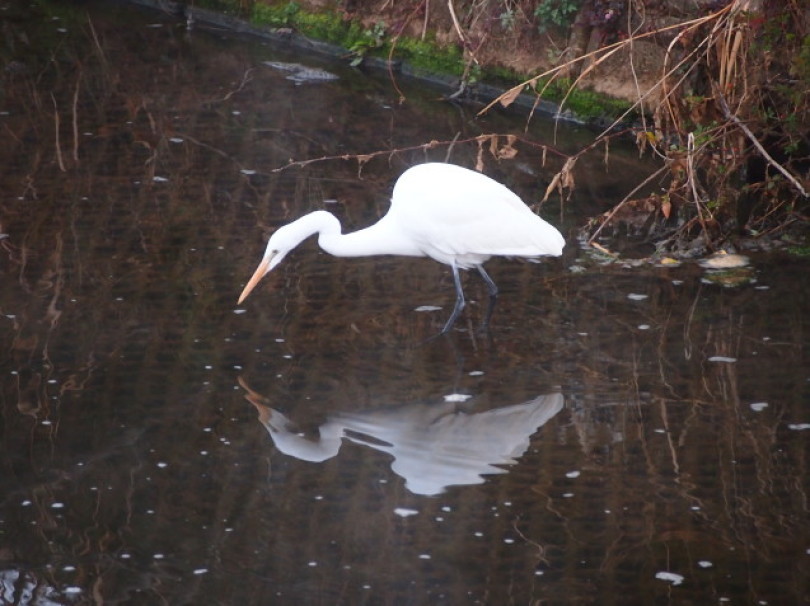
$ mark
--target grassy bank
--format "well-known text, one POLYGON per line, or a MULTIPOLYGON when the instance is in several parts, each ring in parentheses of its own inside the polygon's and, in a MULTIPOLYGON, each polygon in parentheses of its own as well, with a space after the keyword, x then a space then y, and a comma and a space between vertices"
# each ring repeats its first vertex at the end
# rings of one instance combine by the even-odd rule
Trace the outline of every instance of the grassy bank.
MULTIPOLYGON (((268 2, 229 0, 207 0, 196 5, 246 19, 254 26, 280 30, 290 30, 309 38, 330 43, 346 50, 346 60, 357 67, 370 57, 406 63, 412 72, 455 78, 465 89, 484 82, 497 88, 506 89, 535 75, 498 66, 477 64, 458 44, 440 43, 430 31, 420 38, 397 33, 395 27, 379 19, 371 25, 364 25, 357 16, 348 16, 333 9, 309 10, 296 1, 268 2)), ((585 89, 571 89, 569 80, 561 79, 550 82, 546 79, 540 79, 531 87, 525 87, 528 94, 543 91, 543 100, 559 104, 564 100, 564 108, 574 117, 585 122, 595 120, 609 121, 627 111, 632 105, 626 101, 585 89)))

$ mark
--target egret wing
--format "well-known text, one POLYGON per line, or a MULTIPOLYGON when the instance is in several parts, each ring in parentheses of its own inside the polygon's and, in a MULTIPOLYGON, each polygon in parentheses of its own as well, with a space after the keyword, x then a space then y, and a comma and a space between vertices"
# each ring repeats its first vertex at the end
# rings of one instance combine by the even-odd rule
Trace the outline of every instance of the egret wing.
POLYGON ((509 189, 482 174, 452 165, 438 164, 427 164, 414 167, 397 182, 391 211, 400 227, 430 256, 445 263, 468 255, 470 265, 475 265, 494 255, 532 257, 561 254, 564 240, 557 230, 535 214, 509 189))

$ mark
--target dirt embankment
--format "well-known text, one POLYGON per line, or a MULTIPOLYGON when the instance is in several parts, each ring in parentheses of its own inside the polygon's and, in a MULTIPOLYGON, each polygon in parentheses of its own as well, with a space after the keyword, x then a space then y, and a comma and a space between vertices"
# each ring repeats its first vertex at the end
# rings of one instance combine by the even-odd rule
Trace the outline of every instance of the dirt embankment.
MULTIPOLYGON (((390 35, 401 35, 416 39, 433 39, 441 46, 455 45, 463 49, 465 60, 472 65, 484 68, 503 68, 527 79, 557 67, 624 37, 616 21, 625 14, 612 5, 625 3, 593 1, 567 4, 581 6, 580 15, 570 15, 571 27, 562 27, 545 23, 530 9, 537 2, 502 2, 486 1, 473 3, 451 2, 440 0, 379 0, 374 2, 321 0, 300 0, 301 8, 312 11, 339 10, 348 19, 358 19, 369 29, 383 23, 390 35)), ((662 74, 666 51, 659 40, 640 40, 617 49, 615 53, 595 64, 593 59, 585 59, 572 65, 563 75, 574 77, 584 73, 581 85, 597 92, 633 103, 643 97, 645 106, 649 111, 655 104, 657 86, 662 74)), ((668 18, 662 14, 650 15, 650 24, 664 25, 668 18)))

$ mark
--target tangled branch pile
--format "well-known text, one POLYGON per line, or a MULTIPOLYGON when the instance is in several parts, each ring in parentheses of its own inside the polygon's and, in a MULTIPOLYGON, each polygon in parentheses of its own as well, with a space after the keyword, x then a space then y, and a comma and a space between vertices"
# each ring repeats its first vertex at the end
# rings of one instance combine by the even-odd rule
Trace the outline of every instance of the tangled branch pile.
MULTIPOLYGON (((655 242, 659 249, 697 255, 722 247, 741 236, 766 247, 778 237, 786 237, 793 227, 807 228, 810 184, 810 10, 802 1, 734 0, 720 6, 715 2, 707 14, 650 29, 645 26, 644 11, 651 2, 632 0, 628 3, 627 38, 574 59, 541 75, 555 77, 567 71, 578 74, 575 83, 612 54, 642 39, 654 39, 666 47, 665 59, 656 89, 641 91, 635 106, 641 107, 655 94, 654 112, 637 132, 637 142, 642 152, 649 150, 661 160, 661 168, 614 208, 590 222, 587 233, 592 243, 600 236, 622 229, 655 242), (640 198, 631 198, 648 185, 664 183, 663 189, 640 198)), ((501 98, 501 103, 510 101, 509 92, 501 98)), ((605 131, 600 140, 613 136, 605 131)))

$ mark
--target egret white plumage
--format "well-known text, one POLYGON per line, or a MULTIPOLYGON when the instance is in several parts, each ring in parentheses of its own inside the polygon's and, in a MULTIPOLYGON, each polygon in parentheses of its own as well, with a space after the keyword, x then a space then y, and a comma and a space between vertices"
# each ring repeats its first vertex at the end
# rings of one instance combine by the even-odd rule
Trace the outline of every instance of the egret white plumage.
POLYGON ((490 296, 490 306, 483 324, 488 324, 498 289, 482 266, 492 255, 536 259, 543 256, 561 256, 565 241, 560 232, 537 215, 511 190, 483 174, 456 165, 440 163, 424 163, 406 170, 396 182, 388 212, 375 225, 343 235, 338 218, 325 211, 315 211, 279 228, 269 239, 263 258, 237 300, 240 305, 262 278, 279 264, 289 252, 310 236, 318 234, 318 244, 327 253, 340 257, 357 257, 377 255, 429 257, 452 268, 457 296, 455 306, 441 333, 447 333, 466 304, 458 270, 476 268, 487 285, 490 296))

